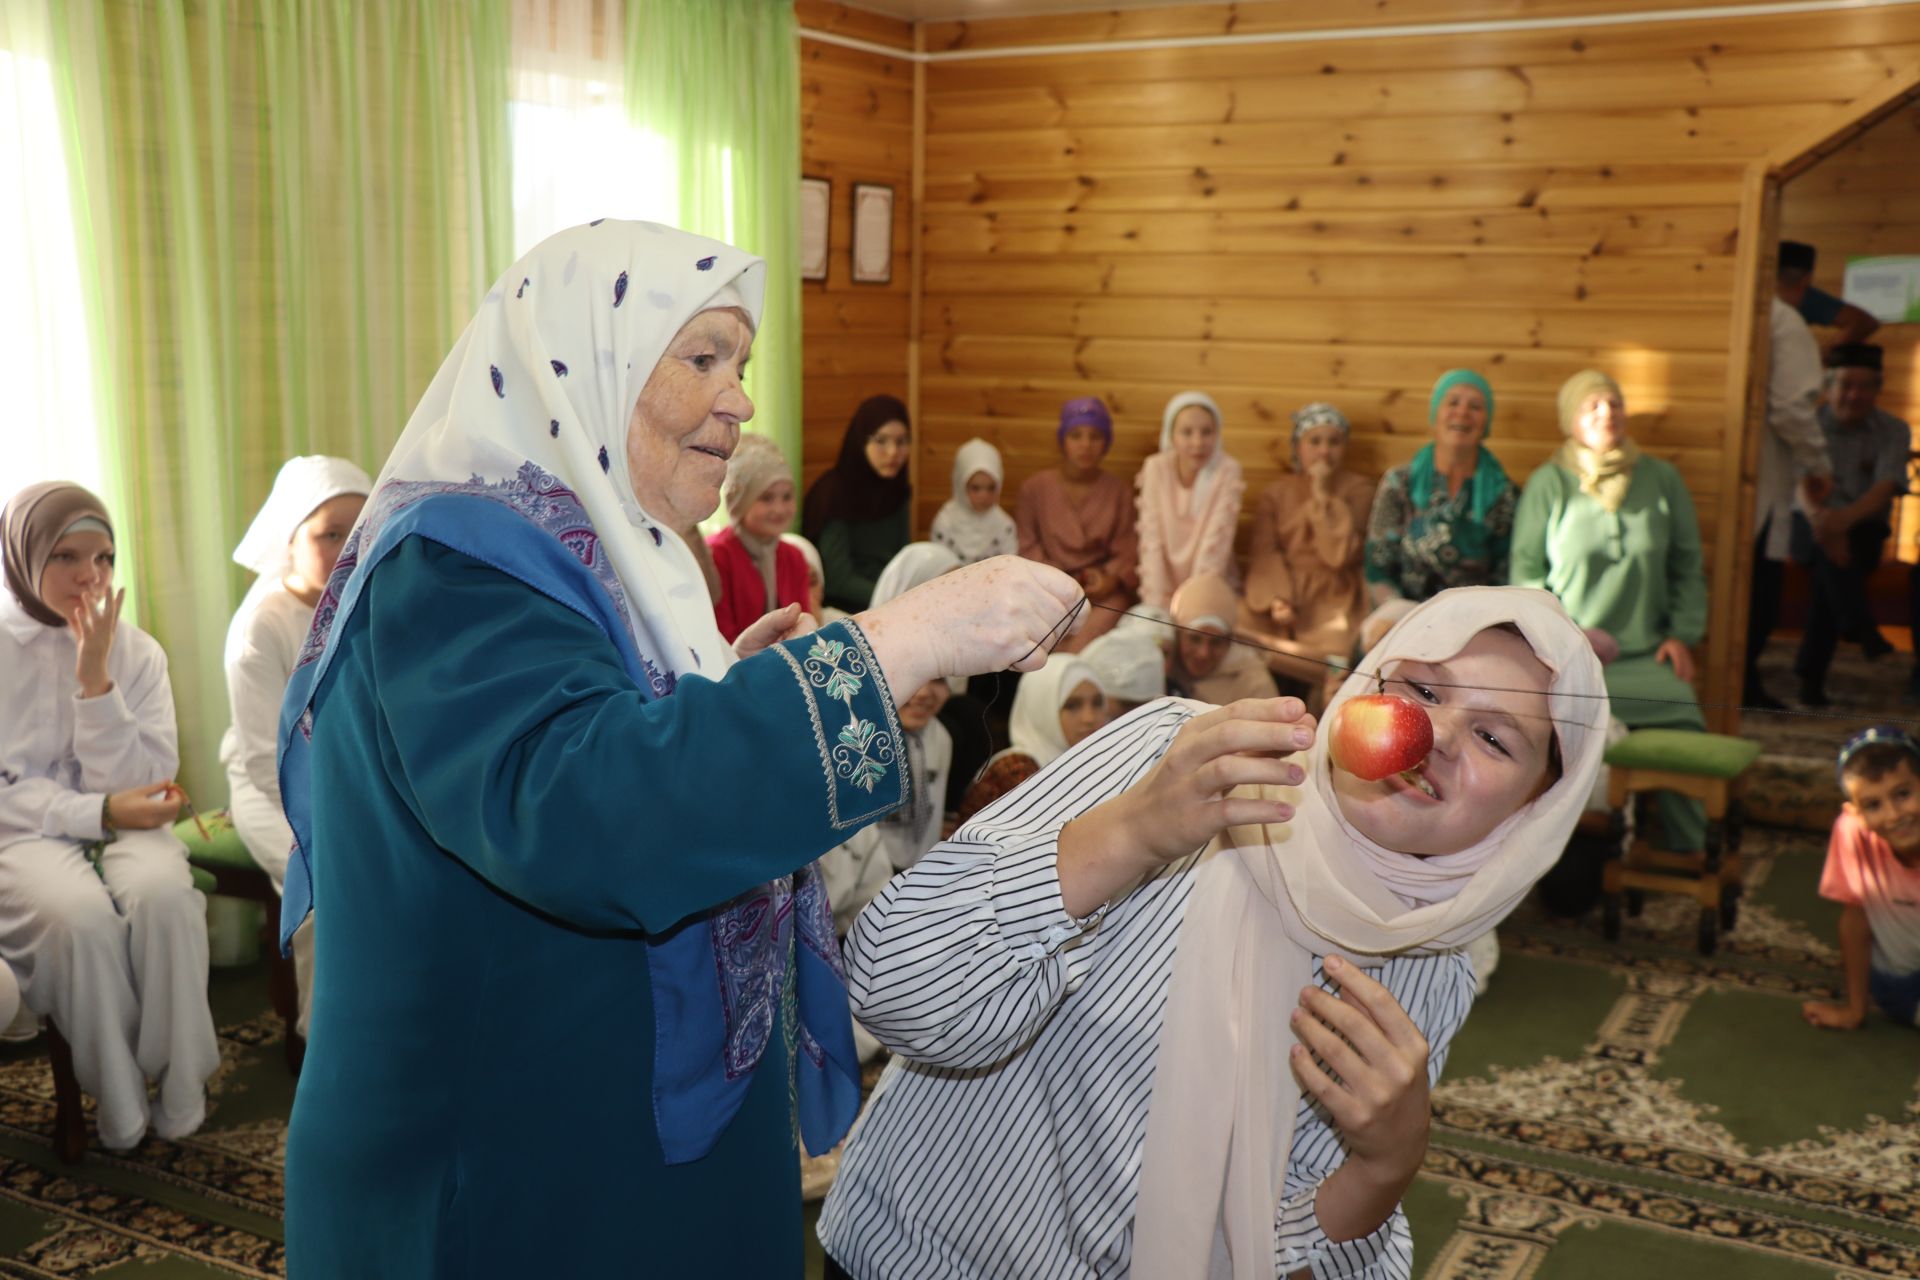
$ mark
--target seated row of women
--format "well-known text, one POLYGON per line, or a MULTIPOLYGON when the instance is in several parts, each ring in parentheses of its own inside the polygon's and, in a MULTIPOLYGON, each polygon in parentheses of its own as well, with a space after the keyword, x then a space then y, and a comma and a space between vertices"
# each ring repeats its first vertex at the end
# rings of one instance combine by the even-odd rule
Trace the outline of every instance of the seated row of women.
MULTIPOLYGON (((1630 727, 1705 728, 1693 688, 1692 648, 1705 637, 1707 596, 1698 523, 1688 489, 1675 466, 1641 451, 1630 436, 1624 394, 1613 378, 1591 369, 1569 377, 1558 395, 1562 447, 1518 488, 1486 442, 1496 415, 1493 386, 1471 369, 1443 373, 1428 396, 1432 440, 1374 482, 1346 468, 1351 424, 1332 403, 1311 403, 1293 415, 1289 469, 1259 494, 1242 563, 1234 549, 1246 489, 1242 466, 1222 449, 1223 416, 1212 398, 1195 390, 1172 397, 1162 415, 1159 450, 1146 459, 1131 487, 1103 465, 1114 440, 1113 417, 1097 397, 1070 400, 1055 431, 1061 462, 1025 480, 1011 516, 999 505, 1005 467, 992 443, 971 439, 955 453, 951 497, 935 516, 930 537, 964 564, 1012 550, 1068 572, 1086 592, 1086 617, 1057 647, 1075 653, 1112 629, 1130 609, 1165 610, 1193 588, 1183 610, 1216 640, 1184 636, 1174 661, 1224 693, 1258 688, 1246 671, 1255 653, 1288 690, 1318 708, 1354 661, 1415 604, 1453 586, 1509 584, 1548 588, 1587 630, 1606 667, 1614 716, 1630 727)), ((879 395, 860 405, 835 462, 806 496, 804 527, 817 546, 826 605, 852 611, 869 606, 880 573, 909 537, 908 411, 897 399, 879 395)), ((792 597, 775 589, 777 573, 808 573, 797 548, 791 570, 779 570, 769 549, 791 515, 795 489, 771 444, 757 445, 764 507, 712 541, 722 578, 749 598, 719 607, 725 632, 792 597)), ((1673 796, 1662 806, 1667 838, 1676 849, 1696 849, 1705 833, 1698 807, 1673 796)))

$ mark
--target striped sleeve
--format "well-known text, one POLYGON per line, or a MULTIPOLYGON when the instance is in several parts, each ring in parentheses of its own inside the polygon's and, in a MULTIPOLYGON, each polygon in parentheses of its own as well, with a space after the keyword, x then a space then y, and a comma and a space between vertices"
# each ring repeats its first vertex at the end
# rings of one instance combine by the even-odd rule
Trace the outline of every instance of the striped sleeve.
POLYGON ((893 880, 857 920, 847 939, 847 968, 854 1015, 895 1054, 932 1067, 975 1068, 999 1064, 1026 1044, 1083 975, 1089 952, 1080 944, 1098 924, 1098 915, 1078 922, 1063 911, 1057 868, 1057 836, 1066 822, 1133 785, 1162 755, 1179 727, 1196 712, 1193 704, 1170 700, 1145 705, 1069 751, 893 880))
MULTIPOLYGON (((1397 1205, 1388 1219, 1367 1236, 1334 1243, 1322 1231, 1314 1209, 1319 1186, 1346 1158, 1337 1127, 1308 1098, 1303 1096, 1286 1177, 1286 1191, 1276 1223, 1276 1276, 1292 1276, 1305 1269, 1317 1280, 1409 1280, 1413 1261, 1411 1233, 1403 1209, 1397 1205)), ((1429 1041, 1429 1087, 1438 1083, 1452 1039, 1470 1011, 1474 988, 1471 964, 1460 951, 1439 955, 1394 957, 1384 968, 1379 978, 1429 1041)), ((1316 962, 1315 983, 1325 989, 1334 990, 1316 962)))

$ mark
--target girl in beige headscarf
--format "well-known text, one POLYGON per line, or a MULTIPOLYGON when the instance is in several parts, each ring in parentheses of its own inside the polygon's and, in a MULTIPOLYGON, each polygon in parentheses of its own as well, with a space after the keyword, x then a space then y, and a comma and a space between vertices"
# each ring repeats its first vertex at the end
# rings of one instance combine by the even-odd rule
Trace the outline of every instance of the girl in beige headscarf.
POLYGON ((1224 576, 1208 573, 1189 579, 1173 596, 1171 614, 1176 627, 1167 669, 1168 691, 1214 705, 1223 705, 1244 698, 1272 698, 1279 692, 1256 650, 1234 643, 1231 623, 1240 600, 1224 576))
POLYGON ((1327 746, 1292 698, 1242 702, 1216 711, 1170 700, 1148 705, 1092 735, 891 883, 854 925, 846 950, 855 1015, 897 1055, 849 1144, 819 1224, 827 1254, 852 1277, 939 1274, 1259 1280, 1305 1271, 1406 1276, 1412 1247, 1398 1202, 1425 1153, 1429 1088, 1472 1001, 1473 972, 1457 949, 1495 925, 1559 857, 1601 761, 1605 709, 1600 667, 1582 633, 1546 592, 1479 587, 1443 592, 1400 621, 1335 697, 1327 722, 1336 735, 1347 703, 1382 686, 1428 710, 1435 744, 1413 775, 1369 783, 1330 768, 1327 746))

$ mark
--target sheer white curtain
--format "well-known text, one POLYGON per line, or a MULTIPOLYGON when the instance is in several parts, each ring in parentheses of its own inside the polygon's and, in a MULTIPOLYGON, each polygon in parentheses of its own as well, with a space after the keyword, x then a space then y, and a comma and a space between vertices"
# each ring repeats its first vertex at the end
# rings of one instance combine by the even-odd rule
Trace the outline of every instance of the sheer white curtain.
POLYGON ((513 67, 510 87, 513 152, 514 241, 516 257, 553 231, 602 217, 675 222, 678 208, 674 161, 662 138, 631 123, 624 98, 624 0, 513 0, 513 67))
POLYGON ((0 502, 25 485, 47 479, 68 479, 100 491, 103 477, 94 384, 68 174, 50 64, 50 13, 46 0, 7 0, 0 4, 0 260, 8 263, 8 280, 0 292, 0 502))

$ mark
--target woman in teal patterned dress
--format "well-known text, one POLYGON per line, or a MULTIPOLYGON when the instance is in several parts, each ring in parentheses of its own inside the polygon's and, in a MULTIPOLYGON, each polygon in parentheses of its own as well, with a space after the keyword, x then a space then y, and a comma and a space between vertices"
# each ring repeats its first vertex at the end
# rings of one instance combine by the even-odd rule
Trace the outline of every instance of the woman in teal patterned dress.
POLYGON ((1406 464, 1389 469, 1382 478, 1372 506, 1365 548, 1365 575, 1372 612, 1361 624, 1362 652, 1415 605, 1450 587, 1503 584, 1507 581, 1509 548, 1517 491, 1494 455, 1483 443, 1492 425, 1495 400, 1487 379, 1469 369, 1452 369, 1439 377, 1429 397, 1433 439, 1406 464))
POLYGON ((1012 557, 986 562, 810 635, 796 605, 764 617, 730 646, 721 639, 696 561, 673 532, 710 514, 750 403, 740 383, 764 292, 765 265, 727 246, 649 224, 605 221, 559 234, 529 252, 490 292, 415 411, 321 600, 282 714, 281 789, 298 845, 288 874, 283 929, 315 912, 312 1035, 288 1138, 287 1235, 290 1273, 313 1278, 801 1274, 797 1136, 815 1153, 839 1141, 858 1107, 858 1076, 831 914, 812 859, 908 799, 895 697, 945 673, 978 673, 1032 654, 1078 595, 1066 576, 1012 557))

